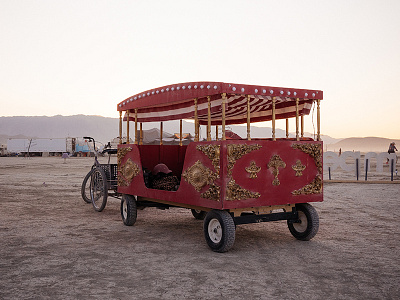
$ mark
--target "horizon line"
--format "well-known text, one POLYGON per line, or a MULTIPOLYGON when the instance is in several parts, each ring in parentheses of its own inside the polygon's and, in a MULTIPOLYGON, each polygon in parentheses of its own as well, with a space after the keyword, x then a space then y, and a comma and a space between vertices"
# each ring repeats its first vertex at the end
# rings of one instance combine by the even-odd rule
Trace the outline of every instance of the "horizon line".
MULTIPOLYGON (((105 118, 114 119, 118 120, 119 119, 118 115, 117 117, 112 117, 100 115, 94 115, 86 114, 80 113, 82 114, 64 115, 60 114, 54 115, 48 116, 50 115, 22 115, 4 116, 0 116, 0 118, 4 118, 33 117, 46 117, 50 118, 57 117, 72 117, 77 116, 98 117, 105 118)), ((352 138, 379 138, 400 141, 400 136, 399 138, 395 138, 378 136, 357 136, 339 137, 341 138, 334 137, 330 135, 321 133, 321 136, 324 136, 340 140, 352 138)), ((255 123, 254 122, 251 126, 260 128, 264 127, 265 128, 271 128, 273 127, 267 126, 259 126, 255 123)), ((247 124, 232 124, 235 126, 244 126, 247 124)), ((190 123, 189 119, 182 119, 185 121, 190 123)), ((278 129, 285 130, 284 128, 276 127, 278 129)), ((150 123, 158 123, 156 122, 147 122, 150 123)), ((171 122, 175 121, 177 120, 171 120, 171 122)), ((307 133, 311 134, 313 133, 309 132, 307 133)), ((290 130, 289 133, 291 133, 290 130)))

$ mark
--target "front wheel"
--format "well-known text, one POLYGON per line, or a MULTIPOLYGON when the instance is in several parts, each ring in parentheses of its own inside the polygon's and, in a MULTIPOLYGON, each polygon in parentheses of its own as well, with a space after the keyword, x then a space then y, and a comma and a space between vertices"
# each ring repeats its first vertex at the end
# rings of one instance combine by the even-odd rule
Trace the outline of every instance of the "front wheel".
POLYGON ((317 212, 313 206, 307 203, 302 204, 296 204, 296 209, 298 213, 298 220, 294 222, 290 220, 287 222, 289 230, 294 237, 299 240, 307 241, 313 238, 317 234, 319 227, 319 217, 317 212))
POLYGON ((97 167, 91 171, 94 171, 91 175, 90 189, 90 193, 91 201, 95 210, 99 212, 100 212, 105 208, 107 200, 108 194, 108 187, 107 178, 105 173, 103 169, 97 167))
POLYGON ((121 206, 121 215, 123 222, 126 226, 133 226, 136 221, 137 217, 137 212, 136 197, 131 195, 127 195, 125 193, 122 197, 121 206))
POLYGON ((213 251, 218 252, 226 252, 233 246, 235 239, 235 225, 232 217, 227 211, 217 210, 211 210, 206 214, 204 221, 204 225, 203 227, 206 241, 208 245, 213 251))

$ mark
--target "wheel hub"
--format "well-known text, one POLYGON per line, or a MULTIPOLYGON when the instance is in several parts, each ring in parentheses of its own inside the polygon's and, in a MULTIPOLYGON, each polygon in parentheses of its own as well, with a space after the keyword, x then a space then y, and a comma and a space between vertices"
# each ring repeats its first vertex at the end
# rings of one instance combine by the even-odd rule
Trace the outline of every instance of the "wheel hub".
POLYGON ((127 205, 126 201, 123 201, 123 215, 124 219, 127 219, 127 205))
POLYGON ((222 228, 220 222, 216 219, 212 219, 209 223, 208 227, 208 231, 210 239, 215 243, 219 243, 221 241, 222 237, 222 228))
POLYGON ((294 227, 296 231, 301 232, 305 232, 307 228, 308 224, 306 215, 301 211, 298 211, 298 221, 294 223, 293 222, 293 227, 294 227))

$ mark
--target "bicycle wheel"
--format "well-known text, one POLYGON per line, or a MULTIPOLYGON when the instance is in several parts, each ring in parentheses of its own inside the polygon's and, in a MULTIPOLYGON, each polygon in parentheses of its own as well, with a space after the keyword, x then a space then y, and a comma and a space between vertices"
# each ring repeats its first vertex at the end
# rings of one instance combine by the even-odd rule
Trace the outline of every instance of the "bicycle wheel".
POLYGON ((91 178, 90 187, 90 193, 91 201, 93 206, 96 211, 100 212, 105 208, 107 200, 108 194, 108 185, 106 175, 104 171, 101 168, 97 167, 93 170, 93 172, 90 178, 91 178))
POLYGON ((83 200, 87 203, 92 203, 90 195, 90 182, 89 180, 91 177, 94 169, 88 172, 88 173, 85 177, 82 183, 81 190, 81 195, 83 200))

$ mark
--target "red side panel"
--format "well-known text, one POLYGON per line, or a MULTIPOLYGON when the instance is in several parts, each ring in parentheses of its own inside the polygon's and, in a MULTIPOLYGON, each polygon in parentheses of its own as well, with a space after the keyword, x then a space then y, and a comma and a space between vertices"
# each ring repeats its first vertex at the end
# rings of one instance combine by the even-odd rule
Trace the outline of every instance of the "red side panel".
POLYGON ((234 161, 231 170, 231 176, 227 173, 226 178, 226 187, 223 205, 224 209, 277 205, 293 203, 301 203, 323 201, 322 186, 322 142, 316 142, 302 141, 300 142, 284 140, 280 141, 230 141, 224 144, 224 148, 235 147, 242 144, 253 146, 254 150, 244 155, 237 159, 231 158, 228 153, 225 158, 227 168, 229 168, 228 160, 234 161), (233 180, 236 185, 231 184, 233 180))
POLYGON ((156 146, 119 145, 119 192, 166 201, 196 206, 207 208, 226 209, 242 208, 323 201, 322 180, 322 142, 283 140, 276 141, 262 140, 249 141, 245 140, 232 140, 228 141, 194 142, 187 146, 178 146, 172 145, 156 146), (165 163, 181 181, 178 191, 165 191, 146 188, 144 183, 143 172, 143 166, 149 170, 159 163, 165 163))
POLYGON ((119 171, 118 178, 125 178, 124 173, 127 174, 130 172, 123 171, 129 160, 136 164, 139 171, 137 175, 125 186, 121 185, 118 186, 118 192, 125 194, 129 194, 163 201, 176 202, 178 207, 180 203, 190 205, 218 209, 222 209, 222 201, 206 199, 201 197, 203 190, 208 190, 206 185, 200 193, 195 187, 182 177, 182 173, 198 161, 202 161, 207 168, 212 169, 213 167, 211 161, 201 152, 196 150, 196 143, 192 143, 187 146, 166 145, 162 146, 156 145, 148 145, 144 146, 132 145, 118 145, 119 152, 124 153, 119 149, 129 149, 123 157, 120 153, 119 171), (150 171, 157 163, 165 163, 173 172, 173 174, 180 178, 180 185, 178 191, 166 191, 147 188, 144 183, 143 166, 150 171))

